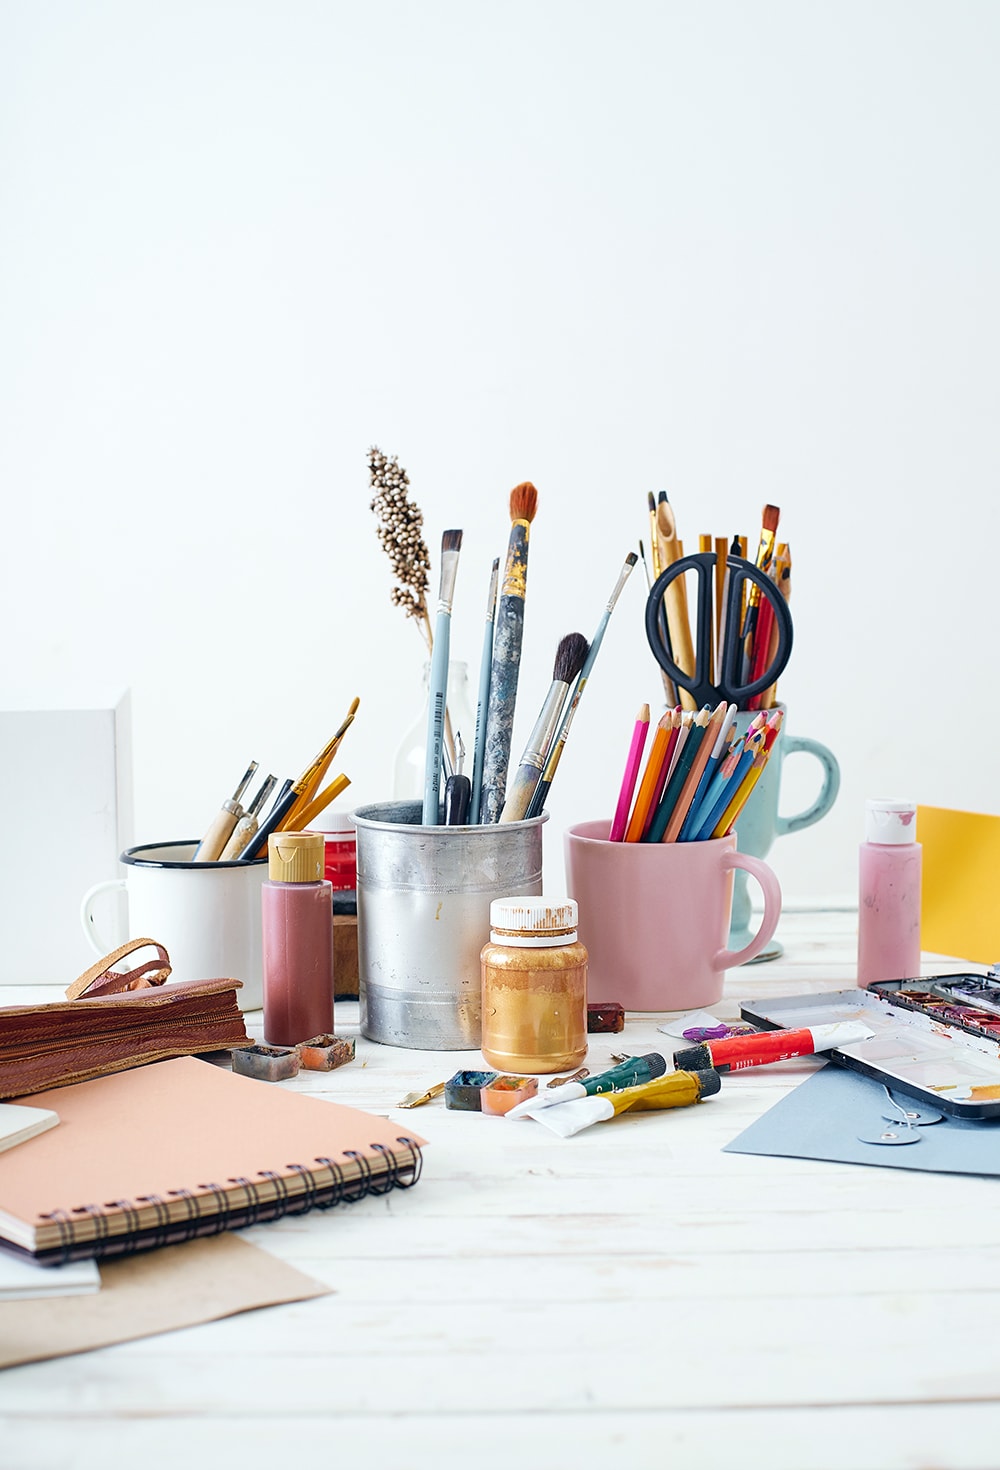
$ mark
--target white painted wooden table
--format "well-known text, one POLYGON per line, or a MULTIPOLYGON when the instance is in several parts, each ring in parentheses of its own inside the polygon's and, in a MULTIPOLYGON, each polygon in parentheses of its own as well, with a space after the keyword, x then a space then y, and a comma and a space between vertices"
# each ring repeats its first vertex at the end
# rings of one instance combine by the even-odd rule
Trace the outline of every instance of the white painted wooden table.
MULTIPOLYGON (((402 1052, 359 1041, 356 1063, 331 1075, 303 1074, 290 1085, 398 1119, 428 1137, 424 1174, 416 1188, 248 1231, 248 1238, 336 1288, 331 1296, 0 1374, 3 1470, 106 1465, 252 1466, 291 1463, 421 1470, 425 1467, 724 1466, 793 1470, 901 1467, 996 1470, 1000 1455, 1000 1180, 724 1154, 720 1148, 815 1067, 807 1060, 729 1076, 720 1096, 687 1111, 624 1117, 563 1142, 542 1127, 446 1110, 440 1099, 416 1111, 393 1111, 400 1097, 480 1061, 478 1054, 402 1052)), ((739 999, 846 987, 854 983, 854 914, 784 914, 782 959, 730 973, 720 1016, 736 1018, 739 999)), ((597 1071, 612 1052, 670 1048, 654 1017, 641 1017, 615 1037, 593 1037, 589 1063, 597 1071)), ((336 1029, 356 1032, 357 1006, 341 1004, 336 1029)), ((927 957, 925 973, 961 967, 927 957)))

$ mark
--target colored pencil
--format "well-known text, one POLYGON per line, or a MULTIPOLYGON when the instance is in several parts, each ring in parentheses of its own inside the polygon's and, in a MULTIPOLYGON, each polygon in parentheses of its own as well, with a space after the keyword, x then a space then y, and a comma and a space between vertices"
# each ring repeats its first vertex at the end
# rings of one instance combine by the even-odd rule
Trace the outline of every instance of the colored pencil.
POLYGON ((558 733, 526 813, 527 818, 540 814, 560 761, 576 711, 589 680, 611 616, 622 590, 638 559, 635 552, 629 552, 603 611, 575 685, 558 733))
POLYGON ((666 777, 667 762, 679 725, 679 711, 667 711, 658 721, 647 758, 637 797, 627 826, 624 841, 629 842, 641 840, 644 834, 666 777))
POLYGON ((668 780, 662 796, 643 840, 647 842, 659 842, 663 840, 671 817, 704 738, 713 711, 707 704, 694 715, 683 750, 668 780))
POLYGON ((442 760, 450 646, 451 613, 463 534, 461 530, 451 529, 443 532, 438 600, 429 678, 428 717, 422 821, 424 825, 438 825, 440 820, 442 760))
POLYGON ((705 726, 704 733, 697 745, 697 749, 666 826, 662 840, 670 843, 678 839, 703 773, 712 754, 727 710, 727 703, 723 700, 717 704, 705 726))
POLYGON ((650 720, 650 709, 648 704, 643 704, 637 715, 616 808, 609 836, 610 841, 622 841, 626 830, 628 816, 636 783, 650 720))
POLYGON ((710 791, 704 818, 700 821, 693 840, 704 840, 712 836, 721 835, 716 829, 751 767, 764 742, 765 732, 758 729, 745 735, 723 763, 719 774, 725 778, 715 794, 710 791))
POLYGON ((580 673, 590 646, 581 633, 571 633, 560 640, 555 657, 552 682, 513 779, 509 787, 499 821, 505 823, 521 820, 525 815, 543 770, 557 732, 570 686, 580 673))
POLYGON ((736 704, 729 704, 726 709, 715 742, 706 762, 677 840, 684 841, 690 840, 697 828, 698 812, 714 777, 732 741, 736 715, 736 704))
POLYGON ((470 804, 468 820, 472 824, 478 824, 480 819, 483 771, 485 751, 485 732, 491 674, 494 629, 499 573, 499 557, 493 560, 488 597, 481 660, 473 758, 470 804))
POLYGON ((764 732, 760 747, 755 754, 749 770, 744 775, 731 800, 713 829, 712 836, 722 836, 730 832, 747 802, 769 759, 771 751, 781 727, 783 712, 779 709, 773 713, 768 729, 764 732))
POLYGON ((489 824, 497 822, 504 804, 522 644, 530 527, 537 510, 537 490, 531 482, 522 482, 511 491, 509 505, 511 522, 504 574, 498 600, 494 631, 490 686, 486 721, 480 821, 489 824))

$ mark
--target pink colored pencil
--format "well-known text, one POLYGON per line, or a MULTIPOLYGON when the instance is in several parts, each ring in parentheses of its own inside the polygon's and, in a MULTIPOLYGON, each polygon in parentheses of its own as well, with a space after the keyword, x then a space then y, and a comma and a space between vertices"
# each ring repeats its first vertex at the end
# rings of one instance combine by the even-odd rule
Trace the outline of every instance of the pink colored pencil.
POLYGON ((643 704, 638 713, 628 754, 622 783, 609 837, 610 841, 623 841, 628 817, 650 721, 650 709, 648 704, 643 704))

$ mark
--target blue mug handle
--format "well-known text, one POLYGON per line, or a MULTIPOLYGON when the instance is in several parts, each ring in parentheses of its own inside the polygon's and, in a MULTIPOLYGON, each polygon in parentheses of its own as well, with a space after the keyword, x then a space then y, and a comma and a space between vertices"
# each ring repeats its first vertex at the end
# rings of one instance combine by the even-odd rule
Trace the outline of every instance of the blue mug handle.
POLYGON ((824 772, 823 786, 813 804, 805 810, 793 816, 788 817, 777 815, 775 819, 775 836, 779 837, 800 830, 817 822, 827 813, 837 796, 840 784, 840 770, 838 761, 828 747, 817 741, 806 737, 790 735, 782 740, 784 758, 794 752, 804 752, 814 755, 822 765, 824 772))

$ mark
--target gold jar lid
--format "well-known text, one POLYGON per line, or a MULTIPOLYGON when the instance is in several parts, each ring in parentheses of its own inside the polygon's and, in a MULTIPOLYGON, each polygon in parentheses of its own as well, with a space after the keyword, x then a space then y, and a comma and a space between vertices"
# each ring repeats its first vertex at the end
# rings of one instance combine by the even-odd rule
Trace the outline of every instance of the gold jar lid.
POLYGON ((314 882, 324 878, 325 843, 322 833, 310 831, 302 832, 289 831, 270 834, 268 841, 268 876, 271 881, 290 883, 314 882))

